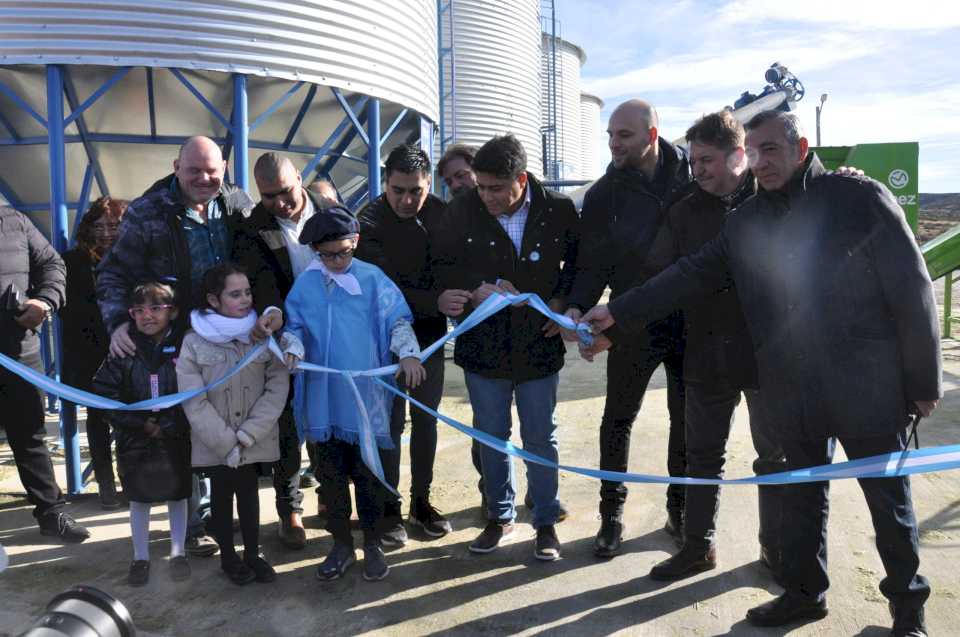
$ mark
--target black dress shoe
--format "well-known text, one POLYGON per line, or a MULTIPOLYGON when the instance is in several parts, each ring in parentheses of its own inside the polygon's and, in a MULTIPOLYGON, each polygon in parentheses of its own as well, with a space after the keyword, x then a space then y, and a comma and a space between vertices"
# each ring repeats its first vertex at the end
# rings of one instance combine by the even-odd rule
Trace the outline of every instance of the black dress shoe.
POLYGON ((784 593, 773 600, 749 610, 746 616, 751 623, 757 626, 782 626, 800 620, 818 620, 827 616, 828 610, 825 599, 817 601, 788 593, 784 593))
POLYGON ((706 550, 685 546, 676 555, 654 566, 650 572, 650 577, 655 580, 662 581, 668 581, 680 579, 716 568, 718 564, 716 548, 709 546, 706 550))
POLYGON ((84 541, 90 537, 89 531, 84 527, 78 523, 68 514, 61 511, 55 511, 43 514, 38 519, 38 523, 42 535, 55 537, 65 542, 74 543, 79 543, 84 541))
POLYGON ((602 516, 601 527, 594 541, 594 552, 597 557, 604 558, 611 558, 617 555, 621 552, 622 540, 622 535, 624 527, 620 516, 612 515, 602 516))
POLYGON ((918 609, 905 607, 898 607, 891 603, 888 607, 894 621, 890 636, 893 637, 928 637, 925 625, 924 611, 922 607, 918 609))

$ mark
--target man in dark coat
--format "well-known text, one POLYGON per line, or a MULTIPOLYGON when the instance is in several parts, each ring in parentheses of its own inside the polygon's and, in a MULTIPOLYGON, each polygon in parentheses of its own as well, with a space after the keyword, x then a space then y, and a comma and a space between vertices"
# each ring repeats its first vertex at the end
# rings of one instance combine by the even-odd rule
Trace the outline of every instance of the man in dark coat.
MULTIPOLYGON (((38 332, 44 319, 63 305, 65 297, 65 267, 58 254, 27 217, 11 208, 3 206, 0 210, 0 353, 42 373, 38 332)), ((69 542, 81 542, 89 537, 89 532, 64 511, 65 500, 56 480, 53 467, 45 441, 45 418, 42 395, 37 388, 6 368, 0 368, 0 411, 3 425, 22 482, 43 535, 54 536, 69 542)))
MULTIPOLYGON (((444 218, 446 207, 443 201, 429 193, 432 173, 430 159, 422 149, 412 145, 402 145, 393 149, 385 163, 386 191, 359 213, 360 238, 355 257, 380 267, 400 289, 414 316, 413 328, 422 350, 444 336, 447 330, 446 318, 438 310, 439 291, 431 265, 431 249, 444 218)), ((451 531, 451 525, 429 501, 437 443, 437 419, 413 405, 409 407, 411 422, 410 453, 411 484, 409 521, 432 537, 442 537, 451 531)), ((438 407, 442 397, 444 380, 444 349, 440 349, 423 362, 427 378, 414 389, 408 390, 411 396, 434 410, 438 407)), ((401 440, 407 413, 407 401, 396 396, 391 413, 391 435, 395 449, 381 451, 385 476, 394 489, 399 483, 401 440)), ((400 499, 388 493, 385 500, 384 525, 381 542, 389 546, 405 545, 407 534, 402 522, 400 499)))
MULTIPOLYGON (((683 305, 686 338, 684 358, 685 414, 687 476, 703 478, 722 478, 725 448, 741 393, 746 396, 752 440, 758 456, 753 467, 756 475, 784 471, 783 452, 775 431, 765 418, 757 388, 758 382, 752 343, 735 288, 731 286, 712 294, 694 299, 683 305)), ((703 245, 719 234, 728 213, 757 192, 756 180, 748 168, 744 145, 745 129, 728 110, 701 117, 686 133, 696 188, 671 207, 650 252, 649 267, 653 275, 682 257, 696 253, 703 245)), ((651 569, 651 577, 663 580, 675 579, 716 567, 715 528, 719 502, 719 487, 704 485, 688 485, 685 490, 684 537, 682 551, 651 569)), ((761 562, 772 569, 776 579, 779 567, 781 532, 780 524, 782 487, 775 485, 758 486, 759 502, 761 562)))
MULTIPOLYGON (((261 314, 269 307, 282 307, 296 277, 307 267, 315 256, 310 247, 299 243, 299 235, 307 220, 327 207, 337 203, 304 188, 301 176, 289 159, 272 152, 260 156, 253 169, 261 200, 235 232, 233 247, 234 259, 247 271, 251 284, 255 307, 261 314)), ((297 550, 305 547, 306 536, 302 520, 302 493, 300 486, 301 447, 292 409, 293 384, 279 422, 280 459, 272 467, 277 512, 280 522, 278 529, 281 541, 286 547, 297 550)))
MULTIPOLYGON (((658 135, 658 119, 655 108, 643 100, 630 100, 617 107, 611 115, 608 130, 612 161, 605 174, 587 191, 581 213, 583 231, 578 266, 567 313, 574 320, 600 300, 606 286, 611 287, 611 299, 642 282, 648 253, 669 206, 689 188, 689 166, 684 153, 658 135)), ((627 472, 631 431, 652 374, 661 363, 665 366, 670 423, 667 466, 670 476, 684 476, 683 327, 679 312, 657 321, 620 344, 608 356, 606 399, 600 427, 600 469, 627 472)), ((599 510, 602 523, 594 544, 595 555, 608 559, 621 551, 623 526, 622 517, 628 489, 622 482, 601 481, 599 510)), ((667 490, 667 531, 680 541, 684 487, 672 484, 667 490)))
MULTIPOLYGON (((747 126, 746 149, 762 191, 729 216, 720 234, 693 256, 684 258, 644 285, 582 317, 615 341, 619 332, 632 332, 689 298, 725 287, 735 281, 754 346, 764 407, 781 436, 790 470, 830 463, 838 439, 851 459, 903 450, 911 411, 929 416, 942 394, 940 346, 935 299, 925 264, 900 207, 886 187, 873 180, 827 174, 809 147, 795 115, 774 111, 759 114, 747 126)), ((783 567, 785 594, 748 612, 748 619, 756 625, 783 625, 797 620, 825 617, 828 584, 826 556, 828 482, 789 485, 784 498, 783 567)), ((919 571, 918 532, 907 477, 860 479, 872 517, 878 548, 887 573, 879 588, 890 602, 894 636, 926 636, 922 609, 931 589, 919 571)), ((597 350, 610 342, 601 337, 597 350)))
MULTIPOLYGON (((478 151, 473 164, 478 186, 450 202, 437 258, 437 272, 443 289, 440 305, 454 319, 473 310, 494 293, 534 292, 549 302, 554 311, 564 311, 576 265, 580 225, 572 202, 566 197, 546 190, 526 170, 526 153, 515 136, 494 137, 478 151)), ((511 427, 510 406, 516 396, 524 448, 555 463, 559 456, 553 419, 559 371, 563 365, 565 348, 556 326, 530 307, 511 307, 498 312, 456 339, 455 363, 463 368, 477 428, 503 440, 509 440, 511 427)), ((470 545, 471 552, 492 552, 514 529, 515 514, 512 463, 509 457, 485 445, 480 451, 489 522, 481 535, 470 545)), ((535 556, 545 561, 559 558, 560 548, 554 527, 559 515, 558 470, 527 462, 528 490, 532 495, 537 533, 535 556)))

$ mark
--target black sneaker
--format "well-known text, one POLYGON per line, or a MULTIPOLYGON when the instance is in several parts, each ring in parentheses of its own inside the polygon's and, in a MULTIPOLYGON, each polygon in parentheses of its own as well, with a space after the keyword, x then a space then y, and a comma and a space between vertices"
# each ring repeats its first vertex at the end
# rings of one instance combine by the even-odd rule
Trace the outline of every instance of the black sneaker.
POLYGON ((398 516, 383 519, 383 529, 380 540, 383 545, 387 547, 401 547, 405 545, 409 538, 401 518, 398 516))
POLYGON ((203 535, 187 538, 185 545, 185 550, 188 555, 196 557, 209 557, 215 555, 219 549, 215 541, 207 535, 203 535))
POLYGON ((146 560, 133 560, 130 566, 127 581, 131 587, 141 587, 146 585, 149 580, 150 562, 146 560))
POLYGON ((255 572, 238 556, 234 555, 233 557, 222 562, 221 567, 228 577, 234 584, 241 585, 245 585, 253 582, 256 578, 255 572))
POLYGON ((452 532, 452 527, 450 523, 436 508, 432 506, 427 498, 418 498, 411 504, 411 508, 408 520, 412 524, 421 528, 428 535, 435 538, 442 537, 452 532))
POLYGON ((79 543, 84 541, 90 537, 89 531, 84 527, 78 523, 68 514, 61 511, 47 513, 39 517, 38 524, 42 535, 56 537, 65 542, 74 543, 79 543))
POLYGON ((266 561, 262 555, 255 555, 248 557, 244 552, 244 563, 254 572, 256 581, 260 583, 270 583, 275 581, 278 576, 272 566, 266 561))
POLYGON ((315 474, 307 469, 301 471, 299 484, 301 489, 313 488, 318 486, 319 484, 318 480, 316 479, 315 474))
POLYGON ((353 546, 336 541, 330 553, 318 568, 317 574, 317 578, 323 580, 332 580, 342 577, 347 570, 355 563, 355 554, 353 546))
POLYGON ((191 574, 191 568, 188 560, 185 555, 177 555, 179 556, 172 557, 169 562, 169 570, 170 576, 173 581, 182 581, 190 578, 191 574))
POLYGON ((614 515, 603 515, 601 519, 601 527, 594 541, 594 552, 597 557, 604 558, 611 558, 617 555, 621 552, 623 528, 624 529, 621 517, 614 515))
POLYGON ((560 544, 553 525, 545 525, 537 529, 535 548, 535 555, 536 559, 544 561, 553 561, 559 559, 560 555, 560 544))
POLYGON ((483 531, 468 547, 471 552, 484 554, 492 552, 505 540, 512 536, 515 526, 512 521, 502 522, 495 520, 491 520, 487 524, 483 531))
POLYGON ((364 554, 363 579, 367 581, 378 581, 384 579, 388 574, 390 569, 386 562, 384 553, 380 545, 371 543, 364 546, 364 554))

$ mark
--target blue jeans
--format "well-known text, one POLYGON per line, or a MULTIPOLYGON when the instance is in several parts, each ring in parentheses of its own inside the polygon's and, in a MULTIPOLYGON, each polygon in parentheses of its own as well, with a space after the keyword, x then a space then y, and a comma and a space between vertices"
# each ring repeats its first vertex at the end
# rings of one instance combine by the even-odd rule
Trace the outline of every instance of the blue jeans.
POLYGON ((205 525, 211 514, 210 493, 210 478, 201 477, 196 473, 192 473, 193 486, 191 495, 188 502, 188 511, 189 515, 187 533, 187 539, 207 535, 205 525))
MULTIPOLYGON (((558 374, 521 383, 503 379, 493 379, 465 371, 465 379, 473 412, 473 426, 477 429, 505 441, 510 439, 512 426, 511 407, 515 394, 520 422, 520 431, 523 449, 554 463, 558 462, 558 447, 553 416, 559 379, 558 374)), ((515 484, 512 458, 483 444, 480 453, 484 492, 487 499, 489 519, 507 522, 515 518, 515 484)), ((559 512, 558 487, 558 469, 526 462, 528 489, 534 504, 534 528, 556 524, 559 512)))

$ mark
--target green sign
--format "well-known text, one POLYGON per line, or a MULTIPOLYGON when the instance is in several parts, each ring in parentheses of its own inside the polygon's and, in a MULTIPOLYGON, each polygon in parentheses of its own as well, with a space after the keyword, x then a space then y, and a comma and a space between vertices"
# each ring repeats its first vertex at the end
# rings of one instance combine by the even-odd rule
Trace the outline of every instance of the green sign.
POLYGON ((833 170, 842 165, 853 166, 864 171, 866 175, 885 185, 892 193, 904 211, 910 227, 916 230, 919 211, 918 170, 919 144, 915 142, 894 143, 860 144, 853 146, 829 146, 814 149, 827 169, 833 170))

